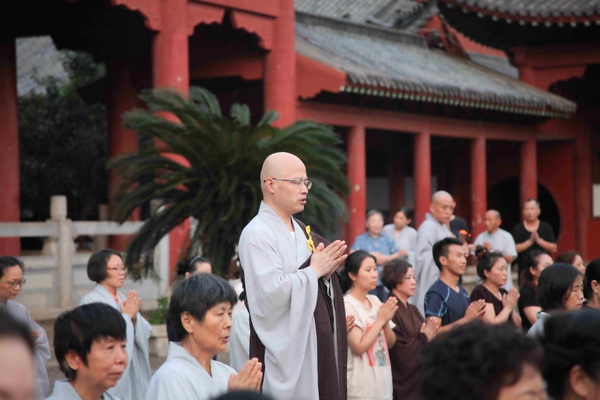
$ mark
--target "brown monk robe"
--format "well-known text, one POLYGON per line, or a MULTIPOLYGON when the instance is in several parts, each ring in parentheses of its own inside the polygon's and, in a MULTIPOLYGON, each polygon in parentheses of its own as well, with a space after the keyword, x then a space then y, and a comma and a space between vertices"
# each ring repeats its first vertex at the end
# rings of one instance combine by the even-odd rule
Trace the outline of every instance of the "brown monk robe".
MULTIPOLYGON (((319 399, 324 400, 347 400, 347 360, 348 352, 346 318, 340 277, 337 271, 330 276, 330 289, 333 293, 333 303, 328 291, 327 286, 323 278, 319 279, 319 287, 317 301, 315 308, 314 315, 318 348, 317 360, 318 366, 318 383, 319 399), (337 338, 337 356, 336 353, 335 338, 337 338)), ((250 316, 250 335, 249 358, 257 357, 263 366, 263 378, 265 371, 265 347, 255 332, 250 316)), ((327 247, 331 242, 317 234, 311 232, 315 247, 322 243, 327 247)), ((311 264, 310 256, 298 269, 306 268, 311 264)), ((305 223, 295 219, 305 233, 306 231, 305 223)), ((244 282, 243 267, 242 265, 242 282, 244 282)), ((246 300, 246 308, 248 304, 246 300)))
POLYGON ((398 308, 395 315, 392 320, 396 326, 393 330, 396 335, 396 342, 389 350, 393 381, 393 400, 400 400, 410 399, 418 400, 422 399, 422 395, 420 386, 422 373, 419 366, 419 359, 422 347, 428 342, 427 336, 420 332, 421 326, 425 321, 423 317, 415 306, 411 304, 405 304, 398 298, 398 308))

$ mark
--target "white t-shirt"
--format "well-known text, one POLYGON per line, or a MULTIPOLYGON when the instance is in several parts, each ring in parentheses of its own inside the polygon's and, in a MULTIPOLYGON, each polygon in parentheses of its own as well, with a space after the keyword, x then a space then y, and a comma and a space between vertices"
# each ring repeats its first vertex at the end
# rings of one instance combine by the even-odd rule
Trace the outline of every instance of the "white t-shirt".
MULTIPOLYGON (((360 355, 355 355, 349 347, 348 352, 348 366, 347 370, 348 380, 348 399, 392 399, 393 392, 391 368, 387 343, 383 329, 381 331, 376 341, 367 351, 360 355)), ((348 294, 343 297, 347 316, 355 315, 355 325, 365 332, 369 330, 376 320, 378 310, 383 303, 374 295, 366 295, 372 305, 370 310, 365 309, 357 299, 348 294)), ((396 326, 390 321, 390 328, 396 326)))

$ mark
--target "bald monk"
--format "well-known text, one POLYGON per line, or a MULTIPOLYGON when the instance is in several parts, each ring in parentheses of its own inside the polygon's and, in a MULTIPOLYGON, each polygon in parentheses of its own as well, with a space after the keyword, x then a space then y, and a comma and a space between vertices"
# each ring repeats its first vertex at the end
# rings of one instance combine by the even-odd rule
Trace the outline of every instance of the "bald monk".
POLYGON ((414 296, 410 298, 409 302, 417 307, 423 316, 425 315, 424 308, 424 302, 425 294, 434 283, 438 280, 440 272, 434 261, 432 252, 433 244, 447 237, 452 237, 453 235, 448 227, 453 213, 454 205, 454 201, 451 195, 445 191, 438 191, 432 195, 430 207, 430 213, 426 213, 425 220, 418 229, 417 239, 415 268, 414 268, 417 285, 414 296))
POLYGON ((239 253, 250 318, 250 357, 258 357, 264 367, 263 391, 277 399, 346 399, 347 330, 341 285, 336 269, 345 262, 346 242, 337 240, 330 244, 312 232, 315 248, 309 247, 305 226, 291 216, 304 210, 311 183, 308 179, 305 166, 299 158, 289 153, 274 153, 267 157, 263 165, 260 177, 263 199, 258 213, 242 232, 239 244, 239 253))

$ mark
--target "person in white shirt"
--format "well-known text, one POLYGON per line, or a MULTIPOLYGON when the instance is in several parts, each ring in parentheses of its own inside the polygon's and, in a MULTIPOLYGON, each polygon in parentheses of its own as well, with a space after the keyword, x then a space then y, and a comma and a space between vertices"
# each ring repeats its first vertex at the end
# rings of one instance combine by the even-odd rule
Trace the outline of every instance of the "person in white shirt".
POLYGON ((502 287, 508 291, 514 287, 511 272, 511 265, 517 256, 517 252, 514 239, 510 233, 500 228, 502 221, 500 213, 496 210, 490 209, 485 214, 484 224, 485 222, 486 231, 478 235, 474 243, 476 246, 479 245, 487 249, 490 253, 491 251, 500 252, 507 261, 508 275, 507 283, 502 287))

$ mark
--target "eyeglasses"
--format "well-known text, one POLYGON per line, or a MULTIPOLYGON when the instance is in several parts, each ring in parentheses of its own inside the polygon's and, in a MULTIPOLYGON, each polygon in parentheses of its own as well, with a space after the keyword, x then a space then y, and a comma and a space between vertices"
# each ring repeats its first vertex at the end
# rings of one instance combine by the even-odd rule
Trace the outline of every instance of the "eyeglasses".
MULTIPOLYGON (((306 186, 307 190, 310 190, 312 186, 312 181, 307 180, 299 178, 292 179, 278 178, 270 178, 270 179, 278 181, 285 181, 294 183, 297 187, 303 184, 306 186)), ((262 182, 266 182, 266 178, 265 180, 262 182)))
POLYGON ((0 281, 0 283, 4 283, 14 289, 15 288, 18 286, 22 288, 25 284, 26 283, 26 279, 23 278, 23 279, 8 282, 4 281, 0 281))
POLYGON ((123 266, 119 267, 114 267, 108 268, 107 266, 106 270, 110 271, 125 272, 126 272, 126 268, 123 266))

